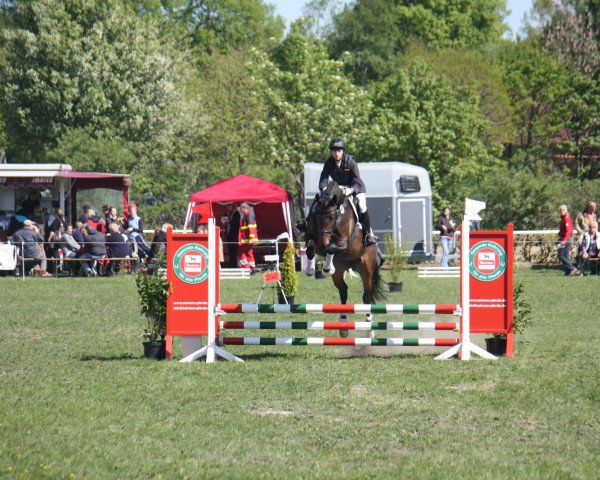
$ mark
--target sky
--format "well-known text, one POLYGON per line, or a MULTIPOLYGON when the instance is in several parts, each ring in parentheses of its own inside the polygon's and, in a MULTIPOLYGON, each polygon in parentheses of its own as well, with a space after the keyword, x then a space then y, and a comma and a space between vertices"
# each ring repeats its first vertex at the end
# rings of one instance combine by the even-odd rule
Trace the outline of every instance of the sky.
MULTIPOLYGON (((303 0, 266 0, 266 2, 275 5, 277 14, 283 16, 288 25, 292 21, 302 16, 302 11, 303 7, 306 2, 303 0)), ((513 36, 520 32, 523 16, 530 8, 533 0, 507 0, 507 5, 511 12, 507 20, 508 25, 511 27, 513 36)))

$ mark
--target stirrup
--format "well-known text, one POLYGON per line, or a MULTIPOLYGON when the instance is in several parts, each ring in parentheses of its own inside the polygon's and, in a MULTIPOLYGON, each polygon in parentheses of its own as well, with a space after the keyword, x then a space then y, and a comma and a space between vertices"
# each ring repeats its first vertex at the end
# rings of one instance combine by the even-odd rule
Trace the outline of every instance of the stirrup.
POLYGON ((304 233, 306 230, 307 226, 307 222, 306 220, 302 220, 296 224, 296 229, 302 233, 304 233))

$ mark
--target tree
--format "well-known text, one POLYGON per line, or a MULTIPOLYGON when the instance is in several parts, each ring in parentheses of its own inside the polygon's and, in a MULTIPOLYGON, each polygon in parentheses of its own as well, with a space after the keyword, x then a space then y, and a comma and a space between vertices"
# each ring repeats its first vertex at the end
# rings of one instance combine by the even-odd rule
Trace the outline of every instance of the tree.
POLYGON ((459 211, 466 196, 477 189, 477 185, 486 176, 488 169, 498 163, 499 149, 485 141, 486 120, 479 112, 476 94, 462 91, 458 94, 451 89, 446 82, 432 72, 431 68, 423 61, 416 60, 407 70, 400 70, 376 87, 374 99, 376 106, 371 122, 373 134, 369 137, 373 142, 370 148, 380 160, 399 160, 423 166, 427 169, 431 177, 436 208, 440 209, 447 204, 459 211))
POLYGON ((184 76, 184 70, 168 40, 158 36, 157 25, 149 18, 140 18, 116 0, 80 2, 76 0, 42 0, 33 2, 20 2, 15 18, 16 29, 6 31, 6 64, 0 65, 3 82, 0 87, 4 98, 2 105, 9 132, 19 144, 37 156, 55 145, 58 139, 70 128, 85 128, 96 135, 117 136, 131 143, 138 155, 148 156, 169 150, 169 137, 174 127, 173 117, 179 97, 176 86, 184 76))
POLYGON ((481 112, 489 122, 486 136, 494 143, 508 143, 513 141, 515 133, 514 118, 510 97, 500 68, 484 54, 458 48, 446 48, 435 50, 427 48, 419 42, 413 42, 407 49, 404 57, 408 64, 417 59, 424 59, 430 66, 433 72, 444 79, 454 91, 459 92, 463 90, 475 92, 479 97, 479 107, 481 112))
MULTIPOLYGON (((167 18, 180 26, 187 35, 193 47, 199 52, 205 55, 216 51, 225 52, 231 49, 245 50, 251 47, 264 48, 270 48, 282 38, 284 26, 284 21, 282 17, 275 15, 275 7, 260 0, 170 0, 162 1, 161 11, 167 18)), ((150 2, 141 1, 142 4, 150 2)))
POLYGON ((395 0, 358 0, 334 18, 335 29, 329 40, 330 51, 335 58, 339 58, 346 50, 352 54, 352 70, 358 82, 362 83, 376 79, 382 79, 397 68, 399 60, 398 55, 402 53, 412 39, 417 38, 430 48, 456 47, 461 48, 478 48, 487 43, 499 41, 503 32, 506 28, 502 21, 507 12, 505 0, 482 0, 475 2, 469 2, 462 0, 429 0, 420 2, 395 0))
POLYGON ((568 72, 555 61, 552 56, 545 52, 536 44, 535 39, 528 39, 507 45, 502 55, 501 62, 505 80, 517 118, 516 125, 518 138, 515 143, 521 148, 530 149, 534 147, 541 147, 546 150, 560 129, 562 124, 558 108, 566 99, 568 95, 568 72))
POLYGON ((366 137, 368 133, 368 122, 372 104, 366 91, 352 84, 351 80, 343 73, 343 62, 330 60, 323 46, 319 43, 310 42, 302 31, 302 22, 295 22, 275 57, 278 63, 270 61, 265 54, 255 50, 250 68, 254 82, 255 95, 265 99, 267 111, 266 120, 261 124, 268 147, 264 159, 288 175, 288 184, 295 191, 299 208, 304 208, 303 175, 304 162, 321 161, 326 157, 328 141, 335 136, 344 137, 351 146, 359 143, 359 139, 366 137))

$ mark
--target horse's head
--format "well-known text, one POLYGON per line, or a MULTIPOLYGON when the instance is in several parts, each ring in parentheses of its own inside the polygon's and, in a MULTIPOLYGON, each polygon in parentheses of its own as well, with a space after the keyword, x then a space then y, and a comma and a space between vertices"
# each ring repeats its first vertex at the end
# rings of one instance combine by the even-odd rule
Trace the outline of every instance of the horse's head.
POLYGON ((336 223, 338 219, 339 207, 344 203, 345 197, 343 192, 335 181, 331 181, 320 195, 316 211, 317 224, 322 245, 326 248, 332 238, 341 235, 336 227, 336 223))

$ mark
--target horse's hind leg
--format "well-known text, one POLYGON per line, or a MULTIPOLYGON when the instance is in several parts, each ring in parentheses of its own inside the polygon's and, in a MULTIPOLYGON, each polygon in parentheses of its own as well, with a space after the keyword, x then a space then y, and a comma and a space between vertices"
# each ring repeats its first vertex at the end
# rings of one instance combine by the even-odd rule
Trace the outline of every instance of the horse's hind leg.
MULTIPOLYGON (((339 293, 340 299, 340 304, 346 304, 348 296, 348 287, 344 280, 344 268, 337 268, 335 272, 332 277, 332 279, 339 293)), ((340 337, 344 338, 348 337, 348 330, 339 330, 340 337)), ((347 315, 341 314, 338 319, 340 321, 347 321, 347 315)))

